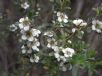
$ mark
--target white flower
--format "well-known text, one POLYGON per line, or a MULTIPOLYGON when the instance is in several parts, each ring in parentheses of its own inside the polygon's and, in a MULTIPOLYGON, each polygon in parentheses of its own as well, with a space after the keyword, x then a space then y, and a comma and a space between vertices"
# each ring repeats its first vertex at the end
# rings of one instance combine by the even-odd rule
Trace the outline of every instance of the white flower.
POLYGON ((66 62, 67 61, 65 57, 66 56, 60 56, 60 59, 64 62, 66 62))
POLYGON ((35 62, 38 63, 39 59, 39 57, 37 56, 35 56, 35 62))
POLYGON ((76 19, 78 20, 73 20, 73 24, 75 24, 77 26, 86 26, 88 24, 81 19, 76 19))
POLYGON ((48 43, 47 46, 49 48, 53 47, 51 45, 51 44, 48 43))
POLYGON ((33 56, 35 57, 30 57, 30 62, 33 63, 35 62, 36 63, 40 62, 39 61, 39 56, 35 55, 33 56))
POLYGON ((61 53, 55 52, 54 55, 57 60, 57 61, 61 61, 66 62, 66 58, 63 56, 59 54, 61 53))
POLYGON ((84 22, 79 25, 81 26, 86 26, 87 24, 88 23, 84 22))
POLYGON ((82 19, 77 19, 79 20, 73 20, 73 24, 77 25, 76 26, 80 25, 83 21, 82 19))
POLYGON ((47 45, 48 48, 52 48, 52 47, 57 45, 57 43, 55 39, 54 38, 50 38, 48 39, 47 40, 48 44, 47 45))
POLYGON ((33 34, 32 36, 32 31, 30 30, 31 31, 22 32, 22 34, 21 39, 24 40, 33 41, 34 39, 33 34))
POLYGON ((29 17, 23 17, 25 18, 21 18, 19 21, 19 25, 18 25, 21 30, 23 29, 24 31, 28 31, 30 27, 30 22, 28 18, 29 17))
POLYGON ((66 48, 61 51, 63 52, 65 57, 72 57, 75 52, 74 49, 70 48, 66 48))
POLYGON ((25 31, 29 30, 30 26, 28 25, 29 26, 25 26, 24 29, 25 31))
POLYGON ((32 32, 33 36, 39 37, 39 34, 41 34, 41 31, 36 29, 32 29, 32 32))
POLYGON ((40 46, 40 41, 39 43, 38 39, 34 38, 33 43, 33 45, 40 46))
POLYGON ((30 31, 25 31, 21 30, 21 35, 22 33, 21 39, 24 40, 33 41, 36 35, 37 38, 41 32, 39 30, 35 29, 31 28, 33 29, 28 30, 30 31))
POLYGON ((22 35, 21 38, 22 40, 26 40, 27 38, 27 36, 26 35, 22 35))
POLYGON ((17 26, 13 24, 10 26, 10 30, 14 32, 15 31, 17 30, 17 26))
POLYGON ((21 23, 28 23, 29 22, 29 18, 27 17, 23 17, 25 18, 22 18, 18 21, 21 23))
POLYGON ((36 51, 39 51, 39 47, 38 49, 37 45, 32 45, 32 49, 36 51))
POLYGON ((22 49, 22 54, 25 54, 27 51, 24 45, 20 48, 22 49))
POLYGON ((25 9, 29 8, 29 4, 26 2, 22 4, 21 3, 21 7, 25 9))
POLYGON ((59 53, 54 53, 55 58, 60 58, 60 57, 59 53))
POLYGON ((52 46, 52 48, 55 52, 59 52, 59 47, 57 46, 52 46))
POLYGON ((36 46, 32 46, 32 49, 38 51, 39 51, 39 48, 36 46))
POLYGON ((28 41, 33 41, 34 39, 34 37, 32 36, 28 38, 28 41))
POLYGON ((62 60, 60 58, 60 54, 55 52, 54 55, 58 62, 59 61, 62 60))
POLYGON ((19 24, 19 28, 22 29, 24 28, 23 24, 19 24))
POLYGON ((39 51, 39 48, 38 47, 40 46, 40 42, 35 38, 34 37, 33 44, 31 46, 33 50, 38 51, 39 51))
POLYGON ((73 42, 71 40, 67 40, 69 41, 67 42, 71 44, 73 42))
POLYGON ((59 12, 57 12, 58 20, 60 22, 68 23, 66 22, 68 22, 68 18, 66 14, 59 12))
POLYGON ((25 54, 26 52, 26 50, 24 49, 22 49, 22 54, 25 54))
POLYGON ((65 57, 66 56, 64 56, 61 54, 63 47, 58 47, 58 49, 57 47, 58 51, 55 51, 54 55, 57 60, 57 61, 61 61, 66 62, 67 61, 65 57))
POLYGON ((77 29, 78 28, 72 28, 72 32, 75 33, 77 29))
POLYGON ((52 48, 54 49, 54 55, 57 60, 57 61, 61 61, 66 62, 66 60, 65 56, 63 56, 61 52, 62 52, 63 47, 60 47, 56 46, 52 48))
POLYGON ((40 42, 38 41, 39 40, 35 38, 34 37, 32 42, 28 42, 27 45, 28 48, 30 48, 35 51, 39 51, 39 48, 38 47, 40 46, 40 42))
POLYGON ((80 31, 82 35, 83 33, 84 35, 84 31, 80 31))
POLYGON ((92 30, 97 31, 95 32, 101 33, 102 31, 101 32, 102 28, 102 22, 98 20, 93 20, 92 23, 92 30))
POLYGON ((34 58, 31 57, 30 60, 31 63, 34 63, 34 58))
POLYGON ((43 34, 49 37, 53 37, 53 32, 51 31, 47 31, 49 32, 46 32, 43 34))

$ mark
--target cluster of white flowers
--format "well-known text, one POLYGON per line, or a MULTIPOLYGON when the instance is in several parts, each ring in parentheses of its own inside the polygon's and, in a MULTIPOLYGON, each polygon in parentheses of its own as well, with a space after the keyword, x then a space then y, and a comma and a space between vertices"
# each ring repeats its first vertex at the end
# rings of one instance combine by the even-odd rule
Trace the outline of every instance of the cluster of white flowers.
POLYGON ((71 58, 75 53, 74 49, 68 47, 66 48, 56 46, 54 47, 53 48, 53 49, 55 53, 54 52, 55 59, 56 57, 58 61, 60 61, 67 62, 67 58, 71 58))
POLYGON ((39 58, 36 54, 37 51, 38 53, 40 44, 38 37, 39 38, 40 33, 41 35, 41 31, 32 27, 31 28, 31 23, 28 17, 23 17, 25 18, 21 18, 18 23, 17 25, 12 24, 12 25, 9 27, 13 29, 10 30, 15 31, 18 29, 19 29, 21 38, 22 45, 21 50, 22 48, 22 54, 30 54, 34 52, 35 53, 33 58, 31 55, 30 61, 33 62, 38 62, 39 58))
POLYGON ((75 19, 77 20, 73 20, 73 24, 75 25, 75 28, 72 28, 72 32, 74 33, 77 29, 78 31, 78 27, 84 27, 88 24, 81 19, 75 19))
MULTIPOLYGON (((54 35, 52 31, 48 31, 43 34, 48 37, 47 39, 48 45, 47 43, 47 47, 53 49, 54 53, 54 57, 58 60, 57 61, 61 62, 60 61, 64 63, 67 62, 67 58, 71 58, 75 53, 74 49, 67 47, 68 48, 59 47, 58 44, 57 40, 54 38, 54 35)), ((71 43, 70 39, 69 41, 68 39, 68 43, 71 43)))
POLYGON ((65 57, 72 57, 73 56, 75 52, 74 49, 68 47, 62 50, 62 52, 63 52, 65 57))
POLYGON ((57 17, 58 22, 60 22, 63 23, 61 22, 67 23, 68 21, 68 16, 65 14, 61 12, 57 12, 57 15, 58 19, 57 17))
POLYGON ((63 48, 61 47, 56 47, 58 46, 54 47, 53 48, 55 52, 54 55, 58 62, 59 61, 66 62, 67 61, 66 58, 62 53, 63 48))
MULTIPOLYGON (((32 63, 38 63, 40 59, 40 54, 41 56, 42 58, 42 54, 41 53, 44 51, 40 52, 41 48, 45 48, 42 45, 40 40, 42 40, 43 41, 41 36, 43 36, 46 40, 46 42, 43 42, 46 44, 47 50, 45 51, 49 50, 53 50, 51 52, 51 55, 50 54, 49 52, 46 53, 49 53, 47 56, 51 56, 55 57, 54 58, 59 64, 64 71, 66 71, 66 68, 64 64, 70 60, 76 53, 75 51, 76 49, 71 47, 70 45, 73 45, 71 40, 73 40, 74 43, 74 40, 70 38, 72 36, 74 35, 77 30, 81 32, 81 34, 84 34, 84 31, 83 30, 79 30, 83 27, 87 26, 87 24, 84 20, 80 19, 72 20, 72 23, 70 19, 69 21, 68 19, 68 15, 63 12, 58 11, 54 11, 55 14, 56 12, 55 19, 52 21, 53 23, 51 27, 52 27, 54 27, 54 30, 58 30, 58 32, 62 32, 57 36, 55 33, 52 28, 51 29, 50 31, 42 32, 39 30, 35 28, 34 27, 32 24, 33 22, 26 16, 20 19, 19 20, 16 24, 12 24, 10 27, 10 30, 14 32, 14 31, 18 30, 20 35, 20 40, 22 44, 21 49, 21 53, 24 55, 29 55, 29 61, 32 63), (65 26, 63 25, 68 26, 68 30, 67 31, 67 27, 63 29, 64 28, 61 28, 61 31, 60 28, 59 27, 64 27, 65 26), (61 26, 57 27, 53 26, 54 24, 59 25, 61 26), (70 27, 70 26, 69 22, 73 24, 71 24, 72 26, 70 27), (65 41, 62 39, 66 38, 65 41), (69 28, 71 28, 73 29, 69 30, 69 28), (62 36, 61 34, 62 34, 63 31, 63 35, 62 36), (42 39, 38 38, 41 37, 42 39), (61 44, 64 43, 66 44, 61 44), (71 31, 71 33, 69 32, 71 31), (61 37, 61 39, 59 38, 61 37), (60 35, 61 35, 61 36, 59 36, 60 35), (68 37, 69 36, 69 39, 68 37), (71 34, 71 36, 70 35, 71 34)), ((98 20, 94 20, 93 22, 92 20, 92 30, 97 31, 95 32, 101 33, 102 26, 102 22, 98 20)), ((29 8, 30 7, 28 3, 26 2, 25 2, 21 4, 21 7, 25 9, 25 10, 29 8)), ((41 9, 38 3, 37 5, 37 12, 35 12, 36 16, 36 18, 39 14, 39 12, 41 9)), ((53 0, 49 0, 52 1, 53 3, 53 0)), ((46 54, 44 54, 45 57, 46 54)), ((81 40, 81 37, 80 38, 81 40)))
POLYGON ((33 41, 35 40, 38 41, 34 38, 39 37, 39 35, 41 32, 39 30, 32 28, 31 29, 27 31, 21 30, 21 35, 22 33, 21 39, 24 40, 33 41))
POLYGON ((33 62, 38 63, 39 61, 39 56, 35 55, 33 55, 35 56, 30 58, 30 62, 35 63, 33 62))
POLYGON ((19 27, 21 30, 28 31, 30 28, 30 21, 28 17, 23 17, 25 18, 21 18, 19 21, 19 27))
POLYGON ((57 45, 57 41, 53 38, 48 38, 47 41, 48 42, 47 47, 50 48, 54 48, 52 47, 57 45))
POLYGON ((65 63, 69 61, 69 57, 70 58, 75 54, 75 50, 71 48, 68 47, 66 48, 55 46, 53 46, 54 54, 54 55, 58 62, 60 62, 60 67, 62 71, 66 71, 67 70, 67 66, 66 68, 64 64, 65 63))
POLYGON ((45 36, 49 37, 47 39, 47 46, 48 48, 52 48, 52 47, 57 45, 57 42, 55 38, 53 37, 54 35, 53 31, 48 31, 44 33, 44 37, 45 36))
MULTIPOLYGON (((38 52, 39 50, 40 43, 38 39, 39 35, 40 34, 42 33, 38 30, 34 28, 31 28, 30 26, 30 22, 28 18, 28 17, 24 18, 21 18, 19 21, 19 25, 18 25, 20 30, 22 31, 20 31, 21 35, 21 39, 22 41, 26 41, 26 46, 25 48, 23 44, 22 52, 23 54, 26 53, 38 52)), ((38 62, 39 58, 35 53, 33 58, 31 55, 30 62, 38 62)))
POLYGON ((96 31, 97 33, 101 33, 102 31, 102 22, 98 20, 93 20, 92 23, 92 30, 96 31))
MULTIPOLYGON (((25 18, 21 18, 16 26, 13 24, 11 27, 15 29, 13 31, 17 30, 18 27, 20 31, 21 40, 23 44, 21 48, 22 52, 21 50, 22 54, 24 54, 29 55, 30 53, 30 62, 34 63, 33 62, 37 63, 39 60, 40 59, 38 55, 36 54, 39 53, 40 49, 39 46, 40 48, 40 44, 39 37, 41 33, 41 31, 32 27, 31 24, 30 19, 27 17, 23 17, 25 18)), ((47 44, 46 47, 53 50, 52 53, 53 51, 53 55, 55 58, 59 63, 63 63, 63 66, 61 67, 64 67, 64 63, 69 61, 67 60, 73 57, 72 56, 75 54, 75 50, 73 48, 69 47, 63 48, 65 47, 59 46, 58 41, 54 38, 55 34, 54 36, 54 31, 47 31, 42 34, 47 37, 46 42, 47 40, 47 44)), ((61 22, 67 23, 68 21, 68 17, 62 13, 58 12, 57 14, 58 18, 58 21, 61 22), (64 17, 59 17, 62 15, 64 17)), ((88 24, 83 21, 84 20, 78 19, 78 20, 74 20, 73 23, 76 27, 79 26, 85 26, 88 24)), ((71 40, 68 40, 68 44, 71 44, 72 43, 71 40)))
POLYGON ((76 19, 78 20, 73 20, 73 24, 75 24, 77 26, 86 26, 88 24, 81 19, 76 19))

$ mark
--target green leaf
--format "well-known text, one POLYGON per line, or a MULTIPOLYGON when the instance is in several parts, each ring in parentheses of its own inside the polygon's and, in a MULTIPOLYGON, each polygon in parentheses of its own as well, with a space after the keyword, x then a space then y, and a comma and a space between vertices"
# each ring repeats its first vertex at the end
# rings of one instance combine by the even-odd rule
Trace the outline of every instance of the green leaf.
POLYGON ((96 51, 94 50, 88 50, 86 54, 88 58, 91 58, 95 56, 96 55, 96 51))
POLYGON ((84 64, 86 60, 84 56, 80 54, 76 54, 78 55, 73 56, 71 61, 73 64, 82 65, 84 64))

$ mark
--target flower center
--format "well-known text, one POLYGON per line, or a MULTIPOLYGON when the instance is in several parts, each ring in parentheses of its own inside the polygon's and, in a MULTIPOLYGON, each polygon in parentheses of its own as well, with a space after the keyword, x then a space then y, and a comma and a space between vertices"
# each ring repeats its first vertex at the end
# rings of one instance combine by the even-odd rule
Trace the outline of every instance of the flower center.
POLYGON ((62 15, 64 14, 60 15, 61 19, 64 19, 64 15, 62 15))
POLYGON ((28 37, 32 36, 32 33, 29 31, 27 31, 26 34, 28 37))
POLYGON ((23 26, 24 24, 25 26, 29 24, 29 22, 30 21, 26 20, 23 22, 23 26))

